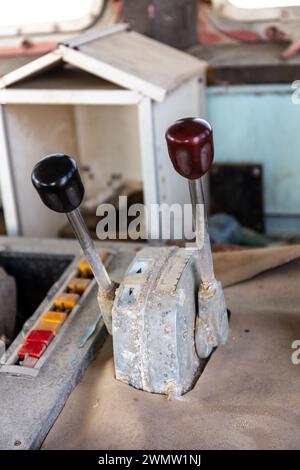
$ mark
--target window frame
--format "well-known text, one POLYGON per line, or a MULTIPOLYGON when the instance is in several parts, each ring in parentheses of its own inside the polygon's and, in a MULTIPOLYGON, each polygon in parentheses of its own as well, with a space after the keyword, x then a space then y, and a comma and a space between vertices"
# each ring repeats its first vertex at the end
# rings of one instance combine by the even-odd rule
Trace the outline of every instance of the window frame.
POLYGON ((29 23, 21 25, 15 24, 13 25, 1 26, 0 31, 0 37, 14 37, 22 35, 41 35, 76 32, 86 29, 96 22, 102 15, 105 9, 108 0, 93 0, 92 6, 88 13, 78 19, 63 21, 53 22, 29 23))
POLYGON ((300 15, 300 3, 299 6, 277 7, 246 8, 237 7, 230 2, 230 0, 212 0, 213 7, 217 13, 224 17, 231 20, 249 23, 258 22, 271 21, 285 19, 295 20, 299 21, 300 15))

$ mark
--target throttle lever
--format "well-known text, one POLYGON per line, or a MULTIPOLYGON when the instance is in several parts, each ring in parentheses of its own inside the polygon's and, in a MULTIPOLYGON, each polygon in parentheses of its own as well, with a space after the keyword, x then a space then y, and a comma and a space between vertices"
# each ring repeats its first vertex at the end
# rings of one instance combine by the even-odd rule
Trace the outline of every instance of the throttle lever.
POLYGON ((198 303, 199 307, 195 330, 195 342, 198 356, 202 358, 208 357, 213 348, 226 342, 228 331, 228 322, 227 313, 223 290, 221 284, 215 279, 212 255, 205 211, 202 178, 209 169, 213 161, 214 155, 214 150, 212 129, 208 122, 199 118, 186 118, 175 122, 172 126, 167 129, 166 137, 170 159, 176 171, 182 176, 188 180, 193 210, 194 223, 196 235, 196 242, 199 258, 199 267, 201 282, 198 293, 198 303))
POLYGON ((41 199, 47 207, 56 212, 65 213, 79 242, 83 252, 92 269, 95 278, 99 286, 99 294, 98 301, 101 295, 105 300, 105 306, 103 314, 104 320, 109 331, 111 330, 111 313, 112 303, 116 286, 110 279, 106 269, 97 252, 93 241, 89 233, 86 225, 82 217, 79 207, 82 201, 84 194, 84 189, 78 169, 76 161, 72 158, 63 154, 50 154, 41 159, 35 166, 32 172, 31 180, 41 199))
POLYGON ((182 176, 188 180, 193 212, 194 224, 196 235, 196 242, 200 258, 200 269, 202 281, 207 287, 215 282, 212 258, 206 218, 204 196, 202 182, 202 178, 208 171, 213 161, 214 155, 214 149, 212 131, 211 126, 205 120, 198 118, 187 118, 176 121, 173 125, 167 129, 166 137, 170 159, 176 171, 182 176))

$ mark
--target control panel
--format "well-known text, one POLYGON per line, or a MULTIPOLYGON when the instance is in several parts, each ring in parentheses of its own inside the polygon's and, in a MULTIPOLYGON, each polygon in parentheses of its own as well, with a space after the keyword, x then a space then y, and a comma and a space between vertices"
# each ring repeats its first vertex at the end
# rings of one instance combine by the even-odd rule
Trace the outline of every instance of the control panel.
MULTIPOLYGON (((46 360, 49 360, 51 353, 55 348, 56 344, 62 337, 72 320, 75 316, 79 306, 83 305, 86 297, 95 284, 94 276, 89 264, 82 256, 71 269, 66 279, 55 294, 46 299, 46 304, 35 320, 32 326, 28 329, 27 324, 25 324, 22 331, 16 339, 12 346, 0 360, 0 373, 4 373, 28 375, 35 377, 46 360)), ((104 250, 98 253, 102 262, 108 265, 112 258, 112 254, 104 250)), ((58 279, 57 284, 61 283, 58 279)))

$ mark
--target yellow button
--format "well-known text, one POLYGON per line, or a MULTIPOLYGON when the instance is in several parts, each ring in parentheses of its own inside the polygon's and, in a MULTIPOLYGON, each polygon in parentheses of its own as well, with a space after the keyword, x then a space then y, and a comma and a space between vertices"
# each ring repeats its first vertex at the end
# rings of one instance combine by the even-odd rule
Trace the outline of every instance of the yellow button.
POLYGON ((75 306, 78 301, 80 297, 78 294, 67 293, 63 293, 59 295, 54 299, 54 304, 56 308, 70 310, 75 306))
MULTIPOLYGON (((85 258, 80 264, 79 263, 78 269, 81 275, 93 277, 93 273, 89 264, 85 258)), ((103 263, 106 259, 108 255, 107 251, 101 251, 99 254, 101 260, 103 263)))
POLYGON ((81 294, 85 291, 89 284, 90 284, 91 280, 87 278, 73 278, 68 284, 68 288, 73 292, 78 293, 76 294, 81 294))
POLYGON ((63 323, 53 323, 40 321, 35 328, 37 330, 50 331, 53 333, 54 337, 58 332, 62 324, 63 323))
POLYGON ((58 323, 60 324, 64 322, 67 316, 67 314, 63 312, 49 311, 42 316, 41 321, 43 322, 58 323))
POLYGON ((88 262, 84 260, 79 264, 78 269, 81 275, 86 276, 92 277, 93 275, 93 273, 90 266, 88 262))

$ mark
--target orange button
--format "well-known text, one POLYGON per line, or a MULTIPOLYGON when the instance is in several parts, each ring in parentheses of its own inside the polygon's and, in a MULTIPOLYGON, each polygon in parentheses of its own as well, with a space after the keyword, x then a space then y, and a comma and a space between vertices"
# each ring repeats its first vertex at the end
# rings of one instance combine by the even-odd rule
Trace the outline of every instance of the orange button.
POLYGON ((67 314, 63 312, 49 311, 42 316, 41 321, 43 322, 56 323, 60 324, 64 322, 67 317, 67 314))
POLYGON ((91 281, 90 279, 86 278, 74 278, 68 283, 68 287, 71 291, 76 293, 78 294, 82 294, 87 288, 91 281))
POLYGON ((41 321, 37 324, 36 328, 37 330, 50 331, 52 332, 54 336, 57 334, 62 324, 63 323, 57 323, 45 322, 41 321))
POLYGON ((56 308, 70 310, 75 306, 78 301, 80 297, 78 294, 67 293, 63 293, 59 295, 54 299, 54 304, 56 308))

